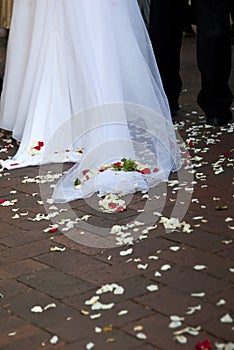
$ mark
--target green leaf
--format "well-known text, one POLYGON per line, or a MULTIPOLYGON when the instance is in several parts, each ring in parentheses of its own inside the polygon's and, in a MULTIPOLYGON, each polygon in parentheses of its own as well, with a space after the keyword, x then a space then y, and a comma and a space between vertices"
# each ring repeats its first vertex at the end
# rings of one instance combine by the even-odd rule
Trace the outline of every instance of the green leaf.
POLYGON ((81 182, 78 178, 74 181, 74 185, 77 186, 81 184, 81 182))

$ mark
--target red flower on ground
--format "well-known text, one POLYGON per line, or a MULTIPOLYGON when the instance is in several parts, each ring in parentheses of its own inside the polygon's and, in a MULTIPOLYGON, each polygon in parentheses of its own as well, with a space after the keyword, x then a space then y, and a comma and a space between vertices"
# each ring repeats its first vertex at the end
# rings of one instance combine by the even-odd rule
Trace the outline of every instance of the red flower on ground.
POLYGON ((0 204, 2 204, 7 200, 4 199, 0 199, 0 204))
POLYGON ((206 339, 202 342, 197 343, 195 347, 196 349, 197 350, 210 350, 212 349, 212 345, 210 341, 207 339, 206 339))
POLYGON ((145 169, 141 170, 141 173, 144 174, 150 174, 151 172, 149 168, 143 168, 145 169))
POLYGON ((120 162, 115 162, 117 163, 112 164, 117 167, 121 167, 122 165, 122 163, 120 162))
POLYGON ((189 141, 188 145, 189 147, 193 147, 194 146, 194 142, 193 141, 189 141))
POLYGON ((58 228, 52 228, 47 232, 54 233, 58 231, 58 228))
POLYGON ((42 141, 38 141, 37 147, 36 145, 34 148, 34 149, 38 150, 39 152, 44 145, 44 142, 42 141))
POLYGON ((38 144, 39 147, 43 147, 44 146, 44 142, 43 141, 39 141, 38 144))
POLYGON ((125 211, 125 207, 123 206, 121 206, 117 208, 117 212, 121 212, 125 211))
POLYGON ((115 209, 117 207, 116 203, 110 202, 112 203, 108 203, 108 205, 111 209, 115 209))

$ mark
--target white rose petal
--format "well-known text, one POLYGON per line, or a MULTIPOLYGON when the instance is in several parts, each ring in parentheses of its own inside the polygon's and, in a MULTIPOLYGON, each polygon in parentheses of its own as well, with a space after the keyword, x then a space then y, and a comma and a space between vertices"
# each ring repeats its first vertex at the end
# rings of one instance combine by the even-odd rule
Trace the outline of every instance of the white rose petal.
POLYGON ((170 318, 171 321, 175 322, 180 321, 184 321, 184 317, 182 317, 175 315, 171 315, 170 318))
POLYGON ((85 305, 92 305, 96 303, 99 299, 99 296, 94 296, 90 299, 85 301, 85 305))
POLYGON ((148 259, 151 260, 158 260, 160 258, 157 256, 149 256, 148 259))
POLYGON ((138 263, 137 268, 140 269, 146 270, 148 268, 148 264, 139 264, 138 263))
POLYGON ((166 264, 162 266, 161 269, 162 271, 166 271, 171 269, 171 265, 167 264, 166 264))
POLYGON ((179 335, 175 337, 175 339, 178 343, 182 344, 186 344, 187 342, 187 338, 186 337, 182 335, 179 335))
POLYGON ((16 332, 11 332, 7 334, 9 335, 7 336, 11 337, 16 335, 16 332))
POLYGON ((229 222, 233 221, 233 218, 229 217, 228 216, 225 220, 225 222, 229 222))
POLYGON ((104 304, 100 303, 102 302, 97 302, 91 306, 91 309, 94 310, 107 310, 113 308, 115 304, 114 303, 104 304))
POLYGON ((33 306, 35 307, 31 308, 31 312, 36 313, 42 313, 43 312, 43 308, 40 306, 33 306))
POLYGON ((196 265, 192 268, 194 268, 194 270, 200 271, 208 268, 206 267, 208 266, 202 265, 198 265, 200 264, 196 265))
POLYGON ((45 311, 52 308, 56 308, 56 304, 54 303, 50 303, 52 304, 49 304, 46 306, 44 308, 45 311))
POLYGON ((170 323, 168 327, 173 329, 174 328, 180 327, 182 324, 182 322, 178 321, 174 321, 170 323))
POLYGON ((176 252, 176 251, 180 250, 180 247, 178 246, 171 246, 169 249, 172 251, 176 252))
POLYGON ((102 328, 96 326, 95 329, 95 333, 101 333, 102 332, 102 328))
POLYGON ((16 215, 12 216, 12 219, 18 219, 20 216, 18 214, 14 214, 16 215))
POLYGON ((147 339, 146 335, 144 333, 140 332, 141 333, 137 333, 136 336, 138 339, 143 340, 147 339))
POLYGON ((229 271, 232 273, 234 273, 234 268, 229 268, 229 271))
POLYGON ((66 249, 66 247, 62 247, 54 246, 56 247, 51 247, 50 250, 52 252, 64 252, 66 249))
POLYGON ((205 296, 205 292, 199 292, 197 293, 191 293, 190 295, 194 297, 204 297, 205 296))
POLYGON ((151 292, 157 291, 159 289, 157 285, 153 284, 152 284, 148 286, 147 285, 146 289, 151 292))
POLYGON ((128 314, 128 310, 122 310, 118 312, 118 316, 123 316, 127 314, 128 314))
POLYGON ((92 350, 95 346, 95 344, 91 342, 89 342, 86 346, 86 350, 92 350))
POLYGON ((232 243, 234 241, 230 240, 223 240, 222 243, 226 245, 228 245, 232 243))
POLYGON ((120 256, 126 256, 132 254, 133 250, 133 248, 130 248, 125 251, 120 251, 120 254, 119 252, 120 256))
POLYGON ((233 321, 232 316, 231 318, 230 314, 228 314, 224 315, 224 316, 220 318, 220 321, 223 323, 232 323, 233 321))
POLYGON ((96 319, 101 317, 101 313, 96 314, 90 315, 90 319, 96 319))
POLYGON ((58 336, 54 335, 50 340, 50 343, 53 344, 57 344, 59 340, 58 336))
POLYGON ((188 307, 188 312, 187 310, 186 314, 191 315, 195 313, 196 311, 200 311, 202 307, 201 305, 199 305, 192 307, 188 307))
POLYGON ((161 277, 163 275, 159 272, 157 270, 154 274, 155 277, 161 277))
POLYGON ((224 305, 226 302, 224 299, 220 299, 216 304, 218 306, 224 305))

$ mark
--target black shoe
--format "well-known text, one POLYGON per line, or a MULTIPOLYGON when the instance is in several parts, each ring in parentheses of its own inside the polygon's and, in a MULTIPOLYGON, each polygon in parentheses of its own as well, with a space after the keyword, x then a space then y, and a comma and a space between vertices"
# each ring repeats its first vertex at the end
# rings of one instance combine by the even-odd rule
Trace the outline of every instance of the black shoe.
POLYGON ((196 35, 196 34, 191 25, 187 25, 186 27, 185 25, 184 32, 184 36, 187 37, 195 37, 196 35))
POLYGON ((222 117, 214 116, 207 116, 207 123, 208 125, 217 126, 221 126, 227 124, 232 118, 232 113, 230 109, 228 112, 222 115, 222 117))

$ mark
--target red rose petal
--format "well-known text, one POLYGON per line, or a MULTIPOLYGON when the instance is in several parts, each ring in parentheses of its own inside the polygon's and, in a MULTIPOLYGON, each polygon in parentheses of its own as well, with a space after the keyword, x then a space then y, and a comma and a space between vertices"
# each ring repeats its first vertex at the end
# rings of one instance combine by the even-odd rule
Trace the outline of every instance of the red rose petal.
POLYGON ((0 204, 2 204, 7 200, 4 199, 0 199, 0 204))
POLYGON ((159 171, 159 169, 158 168, 154 168, 153 172, 155 173, 159 171))
POLYGON ((207 339, 206 339, 202 342, 197 343, 195 347, 196 349, 197 350, 210 350, 212 349, 212 345, 210 341, 207 339))
POLYGON ((14 163, 10 164, 10 166, 16 166, 20 164, 18 163, 14 163))
POLYGON ((39 147, 43 147, 44 146, 44 142, 43 141, 39 141, 38 144, 39 147))
POLYGON ((150 174, 151 172, 149 168, 146 168, 142 170, 141 173, 144 174, 150 174))
POLYGON ((121 206, 117 208, 117 212, 123 212, 125 209, 125 207, 123 206, 121 206))
POLYGON ((108 203, 108 205, 111 209, 115 209, 117 207, 116 203, 110 202, 112 203, 108 203))
POLYGON ((47 232, 54 233, 58 231, 58 228, 52 228, 47 232))
POLYGON ((41 150, 41 147, 38 145, 39 146, 36 146, 33 148, 39 151, 41 150))
POLYGON ((82 173, 84 175, 85 175, 90 171, 88 170, 83 170, 82 173))
POLYGON ((122 165, 122 163, 121 162, 117 162, 113 164, 114 166, 121 167, 122 165))
POLYGON ((189 141, 188 145, 191 147, 195 146, 194 145, 194 142, 193 141, 189 141))

